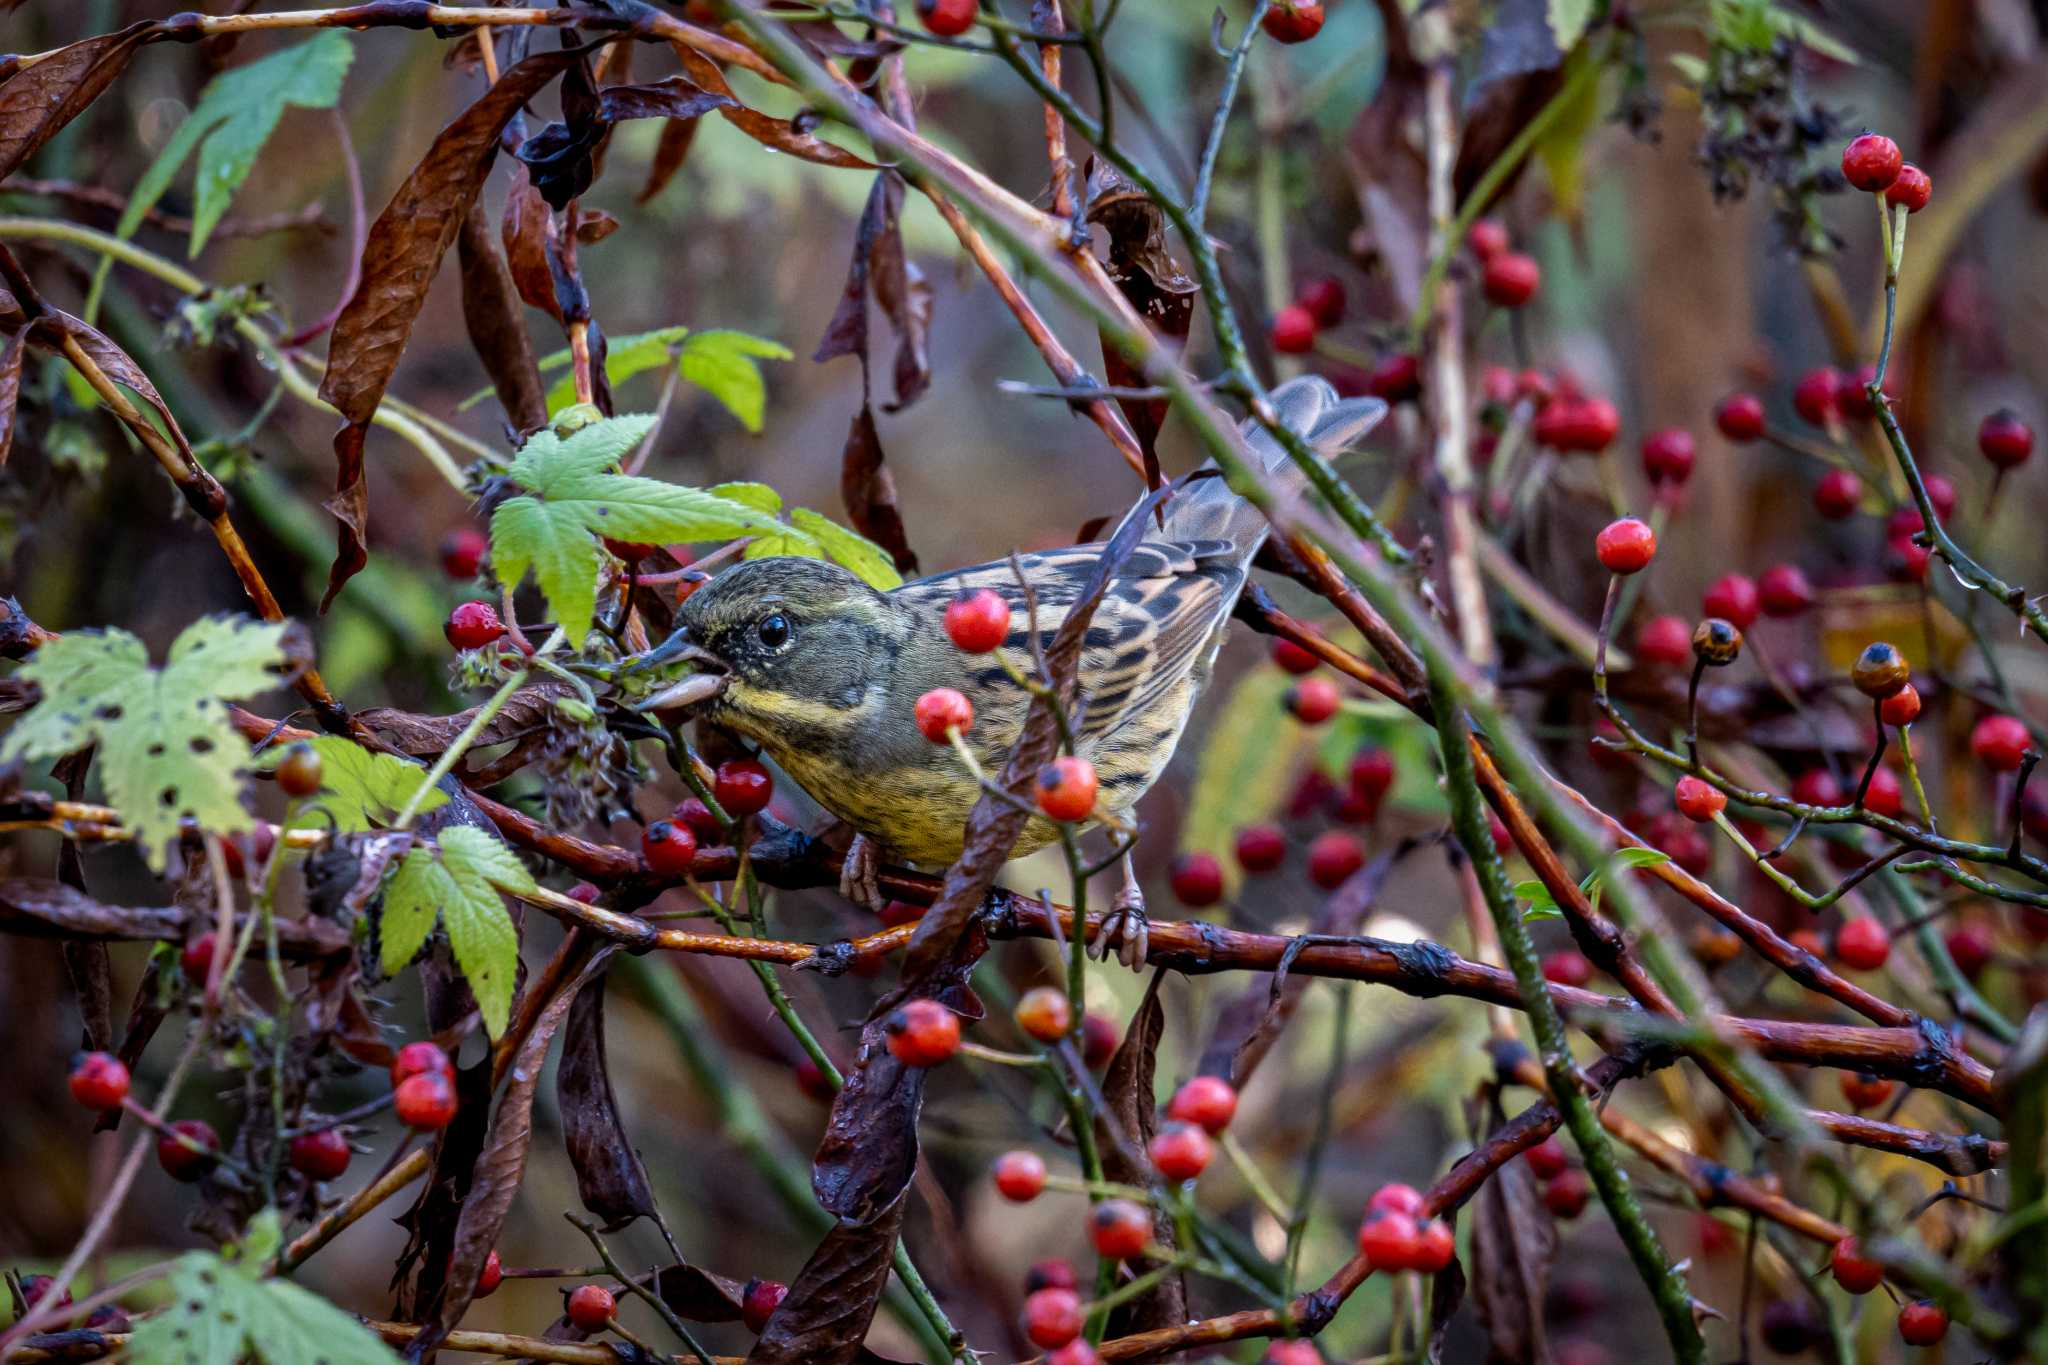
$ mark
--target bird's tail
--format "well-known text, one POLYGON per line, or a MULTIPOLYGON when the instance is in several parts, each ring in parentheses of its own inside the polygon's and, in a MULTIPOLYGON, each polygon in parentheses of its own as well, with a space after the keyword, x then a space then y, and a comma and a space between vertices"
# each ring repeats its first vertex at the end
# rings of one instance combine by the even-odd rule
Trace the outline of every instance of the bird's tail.
MULTIPOLYGON (((1280 385, 1268 397, 1284 426, 1303 437, 1320 458, 1331 460, 1357 442, 1385 416, 1388 405, 1376 398, 1341 399, 1331 385, 1319 376, 1304 376, 1280 385)), ((1177 541, 1226 539, 1238 545, 1247 560, 1257 550, 1269 529, 1264 514, 1230 489, 1221 477, 1193 480, 1167 504, 1164 525, 1153 538, 1177 541)), ((1241 428, 1249 452, 1269 487, 1296 492, 1308 479, 1277 440, 1252 419, 1241 428)))

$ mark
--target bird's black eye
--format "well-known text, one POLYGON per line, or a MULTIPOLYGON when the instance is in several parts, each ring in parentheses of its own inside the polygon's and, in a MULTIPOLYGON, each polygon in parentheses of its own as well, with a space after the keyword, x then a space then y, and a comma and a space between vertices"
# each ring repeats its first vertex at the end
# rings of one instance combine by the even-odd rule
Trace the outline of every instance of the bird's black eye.
POLYGON ((791 633, 790 623, 784 615, 777 613, 763 619, 757 626, 758 637, 763 644, 771 648, 779 648, 788 641, 791 633))

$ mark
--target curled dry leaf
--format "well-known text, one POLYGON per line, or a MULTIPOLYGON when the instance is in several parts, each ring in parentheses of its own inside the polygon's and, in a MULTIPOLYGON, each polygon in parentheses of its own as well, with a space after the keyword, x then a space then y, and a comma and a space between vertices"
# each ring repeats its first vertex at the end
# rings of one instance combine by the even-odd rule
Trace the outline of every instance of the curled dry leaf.
POLYGON ((898 503, 895 481, 886 465, 871 406, 864 402, 852 423, 842 455, 841 474, 841 495, 854 528, 888 552, 897 570, 907 577, 916 575, 919 561, 907 541, 907 533, 898 503))
POLYGON ((662 128, 646 181, 636 198, 636 202, 644 204, 658 196, 684 165, 699 125, 699 119, 670 119, 662 128))
POLYGON ((27 338, 26 328, 8 337, 0 351, 0 466, 4 466, 10 450, 18 414, 18 406, 27 338))
POLYGON ((480 201, 473 201, 461 227, 457 244, 465 328, 512 426, 526 434, 546 424, 545 396, 532 343, 521 312, 519 296, 509 268, 489 230, 487 215, 480 201))
POLYGON ((1508 1161, 1482 1187, 1476 1200, 1472 1241, 1472 1296, 1490 1340, 1488 1360, 1494 1365, 1536 1365, 1551 1359, 1543 1319, 1550 1270, 1557 1251, 1556 1223, 1543 1204, 1535 1176, 1525 1161, 1508 1161))
POLYGON ((747 1358, 748 1365, 851 1365, 862 1358, 862 1342, 889 1279, 894 1250, 906 1206, 900 1195, 868 1222, 838 1222, 825 1236, 794 1281, 747 1358))
MULTIPOLYGON (((1110 238, 1106 268, 1112 280, 1153 333, 1177 352, 1187 339, 1199 286, 1182 268, 1168 246, 1163 212, 1147 195, 1106 161, 1091 160, 1087 174, 1087 220, 1104 228, 1110 238)), ((1170 405, 1167 399, 1118 399, 1145 457, 1148 486, 1157 487, 1162 479, 1155 450, 1157 437, 1170 405)), ((1104 376, 1113 387, 1142 387, 1147 380, 1117 347, 1103 340, 1104 376)))
POLYGON ((750 108, 738 101, 718 66, 694 48, 680 42, 670 44, 690 81, 701 89, 731 99, 731 106, 719 106, 720 115, 761 144, 817 164, 850 169, 876 169, 874 164, 807 131, 795 121, 775 118, 750 108))
MULTIPOLYGON (((185 936, 187 910, 174 906, 130 907, 105 904, 62 882, 43 878, 11 878, 0 882, 0 930, 30 937, 112 941, 181 941, 185 936)), ((281 949, 291 956, 303 957, 350 951, 346 930, 318 919, 278 920, 281 949)))
MULTIPOLYGON (((1152 1165, 1144 1153, 1157 1133, 1156 1069, 1157 1053, 1166 1018, 1158 990, 1163 974, 1155 973, 1143 1000, 1102 1078, 1104 1110, 1095 1121, 1104 1174, 1109 1181, 1145 1186, 1153 1179, 1152 1165)), ((1165 1276, 1155 1287, 1111 1313, 1111 1335, 1175 1326, 1188 1320, 1186 1288, 1182 1275, 1165 1276)), ((1153 1240, 1169 1249, 1177 1244, 1172 1214, 1162 1207, 1153 1212, 1153 1240)))
POLYGON ((139 46, 157 37, 164 28, 160 23, 140 22, 114 33, 93 37, 57 50, 32 66, 14 71, 0 86, 0 178, 10 175, 92 102, 120 75, 139 46))
POLYGON ((1408 47, 1406 15, 1396 0, 1377 0, 1388 43, 1385 73, 1372 103, 1363 110, 1345 140, 1346 157, 1360 211, 1362 255, 1377 263, 1372 275, 1387 282, 1392 294, 1392 306, 1403 316, 1413 315, 1428 260, 1429 232, 1425 160, 1415 130, 1422 126, 1424 71, 1408 47))
MULTIPOLYGON (((1478 68, 1466 98, 1464 125, 1453 170, 1453 192, 1461 205, 1508 145, 1549 101, 1563 83, 1562 60, 1553 31, 1548 0, 1509 0, 1498 7, 1481 41, 1478 68)), ((1514 169, 1481 211, 1505 197, 1518 181, 1526 162, 1514 169)))
POLYGON ((579 992, 568 1016, 556 1075, 557 1097, 568 1155, 577 1177, 579 1197, 585 1209, 603 1219, 605 1232, 615 1231, 641 1216, 659 1216, 642 1161, 625 1133, 608 1070, 604 1022, 605 977, 597 977, 579 992))

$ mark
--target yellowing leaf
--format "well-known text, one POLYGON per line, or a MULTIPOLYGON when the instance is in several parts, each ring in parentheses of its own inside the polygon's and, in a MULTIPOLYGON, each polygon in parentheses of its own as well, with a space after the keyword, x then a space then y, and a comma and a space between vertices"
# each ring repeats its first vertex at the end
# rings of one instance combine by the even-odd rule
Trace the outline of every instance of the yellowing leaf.
POLYGON ((791 522, 798 529, 809 533, 824 550, 828 558, 851 571, 871 586, 884 591, 898 587, 903 581, 888 554, 872 541, 810 509, 798 508, 791 511, 791 522))
POLYGON ((790 349, 777 343, 732 330, 715 330, 696 333, 685 342, 679 362, 682 378, 708 391, 752 432, 760 432, 765 408, 765 382, 755 358, 792 359, 790 349))
MULTIPOLYGON (((1545 167, 1558 208, 1567 219, 1577 220, 1583 195, 1583 155, 1586 138, 1600 118, 1601 82, 1597 77, 1580 83, 1575 94, 1537 144, 1536 150, 1545 167)), ((1583 63, 1597 60, 1589 50, 1576 51, 1566 64, 1564 79, 1568 86, 1572 82, 1574 70, 1583 63)))
MULTIPOLYGON (((330 814, 340 832, 361 832, 390 819, 411 800, 428 773, 424 766, 386 753, 375 753, 339 736, 319 736, 307 741, 321 757, 321 791, 310 803, 330 814)), ((417 810, 424 814, 449 800, 445 791, 430 789, 420 800, 417 810)), ((273 766, 285 751, 279 747, 264 755, 264 767, 273 766)))

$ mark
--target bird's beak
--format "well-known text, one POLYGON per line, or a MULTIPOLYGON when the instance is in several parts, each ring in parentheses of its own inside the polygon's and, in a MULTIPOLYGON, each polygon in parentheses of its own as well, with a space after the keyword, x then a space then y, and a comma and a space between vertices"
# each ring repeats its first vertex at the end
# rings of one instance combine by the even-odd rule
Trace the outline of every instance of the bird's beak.
POLYGON ((729 680, 728 669, 723 661, 694 642, 686 628, 679 628, 660 644, 640 655, 621 670, 621 676, 635 675, 668 664, 687 663, 695 666, 697 670, 670 686, 634 704, 632 708, 636 712, 667 711, 692 706, 712 699, 724 690, 729 680))
POLYGON ((687 627, 679 627, 660 644, 634 657, 619 670, 619 676, 630 676, 675 662, 685 660, 711 664, 722 669, 723 664, 693 641, 687 627))
POLYGON ((722 671, 693 673, 673 685, 634 704, 631 709, 643 713, 683 709, 709 701, 724 691, 729 681, 729 675, 722 671))

